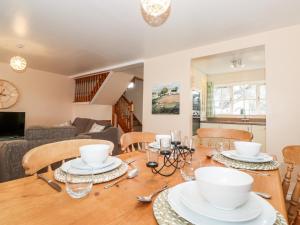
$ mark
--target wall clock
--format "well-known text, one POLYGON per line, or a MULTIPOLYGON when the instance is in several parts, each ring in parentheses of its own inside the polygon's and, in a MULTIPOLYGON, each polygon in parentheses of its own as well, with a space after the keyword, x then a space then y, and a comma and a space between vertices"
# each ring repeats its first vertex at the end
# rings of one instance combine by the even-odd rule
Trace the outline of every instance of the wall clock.
POLYGON ((4 109, 9 108, 16 104, 17 101, 19 96, 19 93, 17 89, 13 84, 9 82, 4 80, 0 80, 0 109, 4 109))

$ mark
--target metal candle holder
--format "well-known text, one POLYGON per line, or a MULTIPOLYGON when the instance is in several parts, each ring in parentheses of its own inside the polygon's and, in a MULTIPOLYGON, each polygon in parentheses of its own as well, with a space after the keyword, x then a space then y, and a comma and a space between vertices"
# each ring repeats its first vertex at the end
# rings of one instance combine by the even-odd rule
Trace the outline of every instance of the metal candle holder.
POLYGON ((151 168, 151 171, 155 174, 159 174, 159 175, 167 177, 172 175, 175 173, 177 169, 180 169, 184 167, 186 160, 188 156, 192 157, 193 152, 194 153, 195 149, 186 147, 181 145, 181 142, 171 142, 171 149, 167 150, 160 150, 160 155, 163 156, 163 165, 159 168, 158 169, 159 165, 158 162, 152 161, 147 162, 147 167, 151 168), (172 170, 169 169, 169 171, 165 173, 165 169, 168 169, 166 168, 171 168, 172 170))

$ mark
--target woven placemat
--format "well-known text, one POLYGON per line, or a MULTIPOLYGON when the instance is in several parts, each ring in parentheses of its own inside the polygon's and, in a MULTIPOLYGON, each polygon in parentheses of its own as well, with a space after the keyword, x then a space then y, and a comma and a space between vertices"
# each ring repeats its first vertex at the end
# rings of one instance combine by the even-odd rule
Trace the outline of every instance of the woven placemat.
POLYGON ((212 159, 225 165, 238 169, 258 170, 275 170, 279 168, 280 164, 278 161, 277 161, 271 160, 273 161, 263 163, 259 163, 245 162, 232 159, 228 158, 223 155, 219 153, 215 153, 212 159))
MULTIPOLYGON (((159 194, 155 201, 154 200, 153 209, 154 215, 159 225, 191 225, 191 223, 181 217, 173 210, 169 204, 167 199, 168 197, 168 190, 165 191, 159 194)), ((286 221, 283 216, 279 213, 277 213, 277 216, 276 221, 274 225, 288 225, 286 221)), ((202 224, 205 225, 207 224, 202 224)))
MULTIPOLYGON (((127 172, 128 168, 128 166, 125 162, 121 162, 123 163, 117 168, 111 171, 99 174, 94 174, 93 176, 94 184, 107 182, 117 178, 123 175, 127 172)), ((66 179, 66 173, 59 168, 54 171, 54 177, 57 181, 65 183, 66 179)), ((85 175, 73 175, 73 177, 72 181, 76 183, 84 182, 84 181, 90 177, 91 176, 85 175)))

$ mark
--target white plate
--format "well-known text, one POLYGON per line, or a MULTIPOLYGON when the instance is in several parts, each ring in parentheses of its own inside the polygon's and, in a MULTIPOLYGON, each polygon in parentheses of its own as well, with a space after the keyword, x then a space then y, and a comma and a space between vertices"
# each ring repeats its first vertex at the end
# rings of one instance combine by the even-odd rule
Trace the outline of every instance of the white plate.
POLYGON ((224 210, 216 208, 204 199, 201 195, 197 189, 198 187, 197 181, 188 182, 182 186, 180 199, 183 204, 188 208, 198 214, 204 216, 214 219, 222 221, 233 222, 242 222, 251 220, 259 216, 262 210, 261 204, 260 203, 259 198, 256 194, 250 193, 250 197, 248 202, 234 210, 224 210))
POLYGON ((92 166, 93 169, 100 169, 108 166, 114 163, 115 162, 114 157, 110 156, 109 156, 104 163, 100 164, 96 164, 88 165, 83 162, 81 158, 77 158, 77 159, 70 160, 71 164, 72 167, 77 169, 84 170, 90 170, 92 166))
POLYGON ((230 222, 220 221, 208 218, 209 217, 202 216, 192 211, 183 204, 180 199, 180 194, 182 189, 188 182, 177 185, 170 189, 168 195, 168 201, 172 209, 180 216, 186 220, 194 224, 199 225, 255 225, 274 225, 276 218, 276 212, 272 206, 268 202, 261 198, 259 198, 262 207, 262 211, 260 215, 256 218, 252 220, 248 221, 240 222, 230 222))
MULTIPOLYGON (((65 163, 61 166, 62 171, 67 172, 71 174, 78 175, 90 175, 90 171, 85 169, 85 170, 74 168, 72 167, 71 162, 72 161, 69 161, 65 163)), ((117 168, 122 164, 122 160, 118 158, 114 157, 112 157, 114 161, 111 165, 107 166, 108 167, 94 169, 93 172, 95 174, 105 173, 106 172, 111 171, 117 168)))
POLYGON ((149 143, 148 146, 155 149, 160 149, 160 144, 156 142, 151 142, 153 143, 149 143))
POLYGON ((226 151, 222 151, 221 154, 226 157, 229 158, 240 161, 256 163, 262 163, 269 162, 273 160, 273 157, 269 156, 269 155, 264 153, 260 153, 258 156, 254 157, 244 156, 237 154, 235 150, 230 150, 226 151))

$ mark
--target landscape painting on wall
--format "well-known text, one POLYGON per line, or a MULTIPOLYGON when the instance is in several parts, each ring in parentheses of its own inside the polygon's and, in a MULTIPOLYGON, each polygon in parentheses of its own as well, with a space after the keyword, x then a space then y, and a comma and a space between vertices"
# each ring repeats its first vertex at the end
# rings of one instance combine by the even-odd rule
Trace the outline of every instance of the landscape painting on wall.
POLYGON ((180 85, 176 83, 171 83, 169 84, 163 84, 155 85, 152 90, 152 114, 179 114, 180 112, 180 85))

